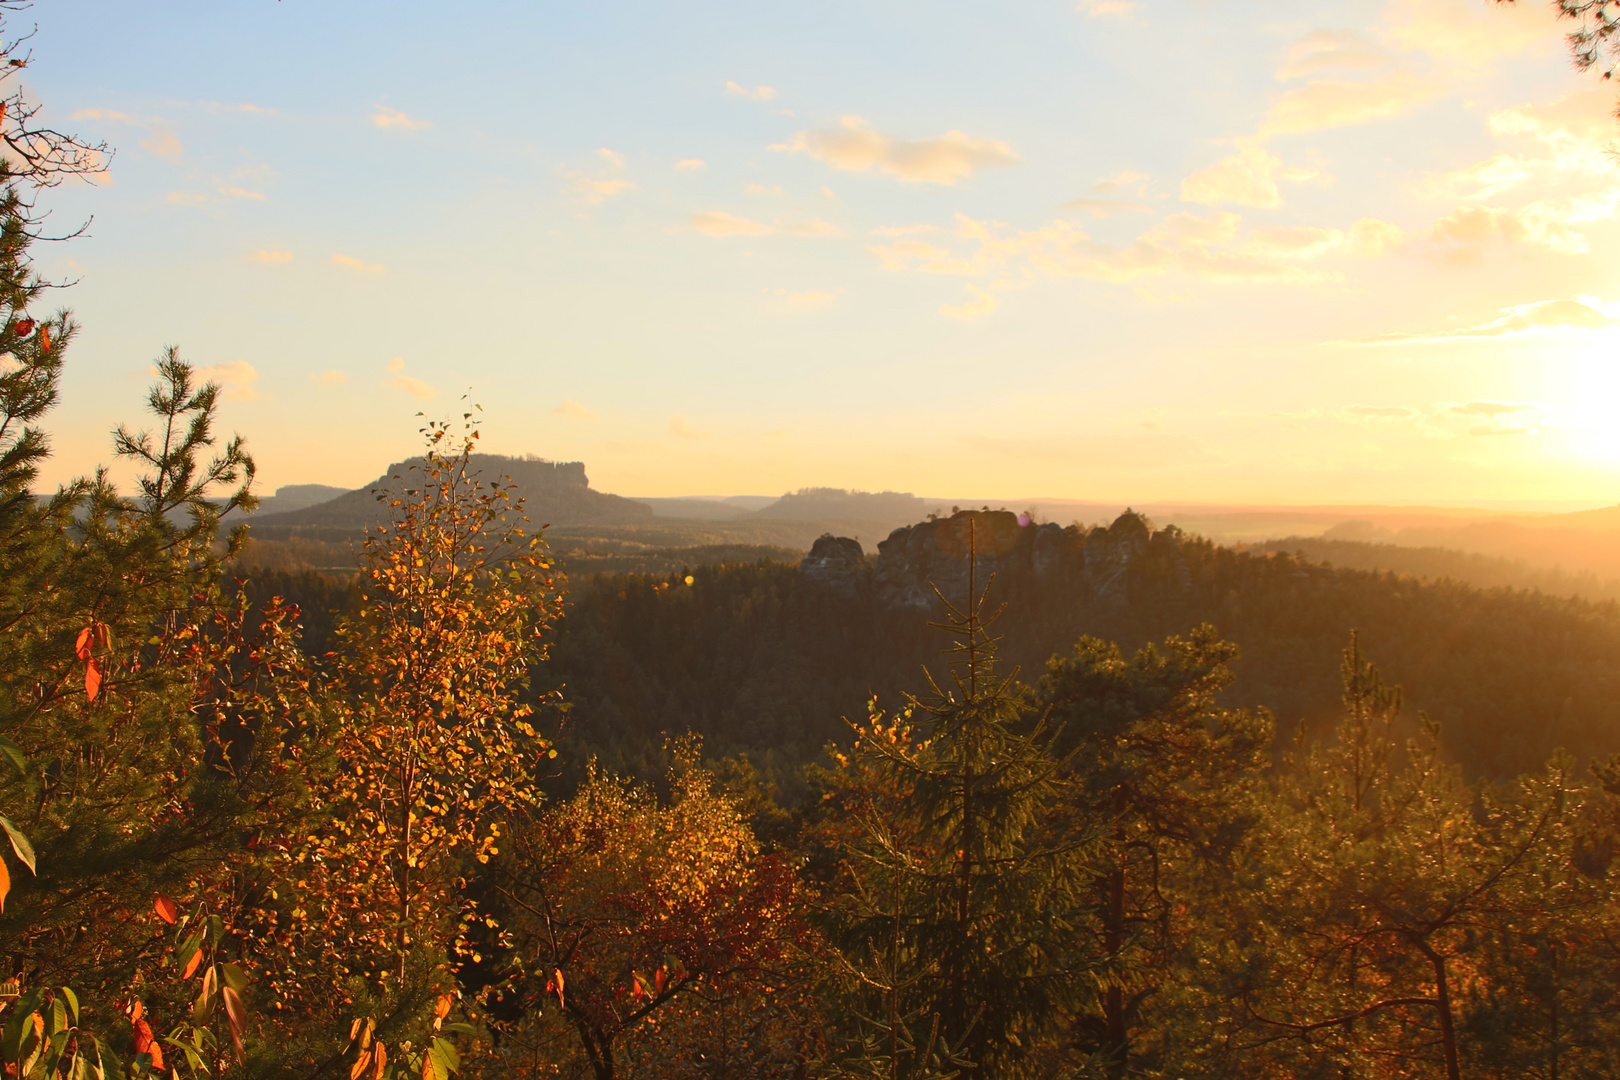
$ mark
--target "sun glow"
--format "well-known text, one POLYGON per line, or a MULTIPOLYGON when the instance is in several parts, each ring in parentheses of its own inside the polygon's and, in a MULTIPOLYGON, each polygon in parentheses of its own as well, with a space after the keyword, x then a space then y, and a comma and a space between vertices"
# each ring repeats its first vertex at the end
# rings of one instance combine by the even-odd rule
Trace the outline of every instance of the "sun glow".
POLYGON ((1577 456, 1620 466, 1620 327, 1591 334, 1571 365, 1567 395, 1567 406, 1571 429, 1570 449, 1577 456))

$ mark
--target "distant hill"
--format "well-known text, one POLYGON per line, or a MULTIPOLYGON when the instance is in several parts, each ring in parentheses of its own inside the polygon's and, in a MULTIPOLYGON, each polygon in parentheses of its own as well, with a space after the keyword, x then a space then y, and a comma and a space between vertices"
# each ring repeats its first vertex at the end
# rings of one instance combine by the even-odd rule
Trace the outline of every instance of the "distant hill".
POLYGON ((888 491, 873 493, 834 488, 807 488, 788 494, 755 512, 756 518, 801 521, 847 521, 892 522, 891 529, 906 524, 927 512, 925 501, 911 494, 888 491))
POLYGON ((1550 596, 1577 597, 1594 601, 1620 601, 1620 566, 1609 577, 1530 565, 1527 561, 1439 547, 1416 547, 1360 540, 1296 536, 1247 546, 1248 551, 1294 554, 1312 562, 1343 569, 1386 572, 1432 581, 1448 579, 1484 589, 1501 588, 1538 591, 1550 596))
MULTIPOLYGON (((526 512, 535 525, 623 525, 651 521, 654 511, 643 503, 591 489, 582 462, 557 463, 539 459, 476 454, 469 459, 474 474, 489 479, 509 476, 524 501, 526 512)), ((298 532, 324 536, 357 532, 380 520, 382 510, 372 491, 387 490, 401 482, 393 478, 407 476, 410 470, 425 464, 421 457, 392 465, 382 477, 364 488, 347 492, 327 501, 288 512, 256 514, 250 519, 253 534, 265 539, 283 539, 298 532)))
POLYGON ((281 485, 272 496, 259 496, 259 505, 254 517, 255 522, 269 515, 298 511, 330 501, 349 493, 349 489, 320 484, 281 485))

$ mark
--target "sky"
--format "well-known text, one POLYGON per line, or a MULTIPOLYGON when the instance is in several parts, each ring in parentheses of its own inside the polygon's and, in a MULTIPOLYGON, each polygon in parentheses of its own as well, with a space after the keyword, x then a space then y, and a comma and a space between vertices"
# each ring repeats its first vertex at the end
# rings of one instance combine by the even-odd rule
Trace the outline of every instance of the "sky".
POLYGON ((264 493, 293 482, 362 486, 419 449, 421 423, 481 405, 483 450, 585 462, 595 488, 633 496, 775 494, 805 486, 1140 502, 1417 503, 1567 508, 1620 502, 1620 167, 1614 86, 1572 70, 1550 8, 1472 0, 1037 0, 593 3, 45 0, 21 18, 38 26, 27 84, 55 125, 116 149, 106 176, 45 194, 57 228, 91 220, 85 235, 39 252, 83 328, 69 352, 48 483, 108 462, 112 428, 138 421, 153 359, 169 344, 226 388, 222 425, 247 437, 264 493))

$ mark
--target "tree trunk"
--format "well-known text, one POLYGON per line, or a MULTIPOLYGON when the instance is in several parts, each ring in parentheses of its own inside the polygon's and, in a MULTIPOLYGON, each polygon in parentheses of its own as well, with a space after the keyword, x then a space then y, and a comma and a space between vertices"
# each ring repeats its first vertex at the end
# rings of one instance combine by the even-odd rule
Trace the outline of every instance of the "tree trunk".
POLYGON ((1456 1033, 1445 960, 1425 941, 1419 940, 1418 947, 1430 962, 1435 973, 1436 1001, 1447 1080, 1460 1080, 1460 1071, 1456 1033))

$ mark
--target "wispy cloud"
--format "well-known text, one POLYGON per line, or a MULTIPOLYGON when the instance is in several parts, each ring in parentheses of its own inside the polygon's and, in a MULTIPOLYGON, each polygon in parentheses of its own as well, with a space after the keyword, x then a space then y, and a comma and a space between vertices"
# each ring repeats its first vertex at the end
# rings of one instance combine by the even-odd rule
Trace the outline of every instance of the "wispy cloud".
POLYGON ((310 380, 314 385, 329 387, 339 386, 347 383, 348 377, 344 371, 337 369, 329 369, 310 376, 310 380))
POLYGON ((385 384, 400 390, 413 397, 424 400, 434 397, 438 393, 437 389, 417 378, 403 374, 405 363, 401 357, 395 357, 388 362, 386 369, 393 377, 385 380, 385 384))
POLYGON ((611 165, 616 168, 622 168, 625 164, 625 159, 622 154, 607 147, 601 147, 596 150, 597 155, 601 157, 611 165))
POLYGON ((992 314, 999 306, 999 301, 992 293, 978 286, 969 284, 964 287, 970 295, 969 299, 958 305, 941 305, 939 312, 952 318, 963 321, 970 321, 992 314))
POLYGON ((1152 213, 1154 209, 1146 204, 1116 200, 1077 199, 1063 203, 1060 208, 1078 210, 1086 213, 1095 218, 1107 218, 1130 213, 1152 213))
POLYGON ((725 84, 725 92, 729 95, 744 97, 757 102, 766 102, 775 98, 777 91, 768 85, 758 85, 751 89, 747 88, 732 80, 727 80, 725 84))
POLYGON ((139 145, 153 155, 173 163, 180 163, 184 157, 184 147, 173 131, 163 127, 154 127, 149 137, 139 141, 139 145))
POLYGON ((1397 71, 1377 79, 1366 81, 1331 79, 1314 80, 1299 88, 1285 92, 1274 104, 1260 130, 1261 137, 1310 132, 1357 125, 1398 116, 1436 99, 1443 88, 1440 84, 1411 72, 1397 71))
POLYGON ((220 194, 230 198, 258 201, 267 201, 267 197, 262 193, 235 186, 225 186, 217 189, 220 194))
POLYGON ((695 158, 688 158, 680 160, 675 163, 674 168, 679 171, 701 170, 705 168, 706 164, 703 159, 695 158))
POLYGON ((1620 326, 1620 304, 1608 304, 1594 297, 1540 301, 1503 309, 1498 318, 1471 326, 1434 331, 1392 333, 1347 341, 1342 343, 1361 345, 1434 342, 1461 339, 1497 338, 1542 332, 1576 330, 1600 330, 1620 326))
POLYGON ((568 399, 550 411, 555 415, 577 420, 594 421, 600 419, 597 414, 576 400, 568 399))
POLYGON ((1287 168, 1281 159, 1257 145, 1250 144, 1216 163, 1194 172, 1184 179, 1181 186, 1182 201, 1211 205, 1226 203, 1272 209, 1283 204, 1279 180, 1299 183, 1324 180, 1323 174, 1316 170, 1304 168, 1287 168))
POLYGON ((385 269, 381 264, 369 263, 354 257, 338 253, 334 253, 329 260, 335 265, 350 269, 362 274, 372 275, 380 273, 385 269))
POLYGON ((669 429, 671 435, 678 438, 690 440, 700 440, 709 438, 707 433, 693 429, 685 416, 675 415, 670 418, 669 429))
POLYGON ((1079 12, 1093 18, 1113 16, 1118 17, 1128 15, 1140 5, 1135 0, 1081 0, 1077 8, 1079 12))
POLYGON ((632 189, 636 186, 632 181, 621 178, 594 178, 578 174, 570 174, 571 179, 565 190, 569 193, 579 197, 587 206, 599 206, 611 198, 632 189))
POLYGON ((775 306, 781 311, 788 313, 799 313, 823 310, 836 304, 839 298, 833 291, 813 290, 796 292, 781 288, 768 291, 776 300, 775 306))
POLYGON ((1277 74, 1279 80, 1287 81, 1332 70, 1384 71, 1399 66, 1399 61, 1393 53, 1358 33, 1346 30, 1320 30, 1306 35, 1291 46, 1277 74))
POLYGON ((370 118, 371 122, 379 128, 387 130, 422 130, 432 127, 431 122, 414 118, 402 111, 379 104, 374 106, 374 111, 370 118))
POLYGON ((258 399, 262 396, 254 386, 259 374, 249 362, 237 360, 224 364, 197 368, 197 374, 202 380, 221 383, 226 399, 246 401, 258 399))
POLYGON ((260 249, 251 253, 248 257, 251 261, 267 264, 276 264, 294 261, 294 254, 289 251, 271 248, 272 249, 260 249))
POLYGON ((756 236, 768 235, 776 231, 773 226, 741 217, 722 211, 710 211, 694 215, 689 222, 692 228, 706 235, 715 237, 756 236))
POLYGON ((909 140, 871 130, 860 116, 847 116, 837 128, 811 129, 798 132, 790 142, 773 145, 772 149, 803 154, 841 170, 858 172, 879 171, 905 182, 953 185, 984 168, 1005 167, 1020 163, 1006 142, 972 137, 954 129, 937 138, 909 140))

